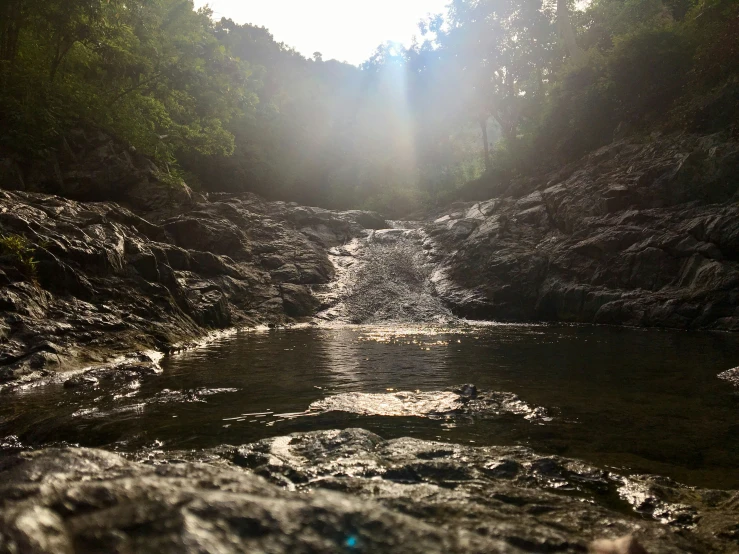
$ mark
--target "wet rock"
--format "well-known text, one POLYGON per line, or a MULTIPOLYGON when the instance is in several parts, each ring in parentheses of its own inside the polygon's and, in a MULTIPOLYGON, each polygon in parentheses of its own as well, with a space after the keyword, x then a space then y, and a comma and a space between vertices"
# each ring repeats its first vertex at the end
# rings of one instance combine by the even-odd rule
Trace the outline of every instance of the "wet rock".
POLYGON ((19 452, 24 450, 24 446, 16 435, 12 435, 0 439, 0 449, 3 453, 14 452, 19 452))
POLYGON ((3 474, 3 510, 0 519, 0 548, 5 551, 42 552, 231 552, 400 552, 411 553, 489 551, 522 552, 498 541, 459 530, 438 529, 422 521, 376 504, 328 491, 321 491, 307 497, 285 492, 255 476, 238 471, 199 464, 186 464, 155 466, 130 463, 115 455, 89 450, 67 450, 28 454, 5 463, 3 474))
POLYGON ((446 414, 451 414, 462 410, 463 403, 459 395, 452 392, 399 392, 383 394, 359 393, 345 393, 329 397, 311 404, 310 409, 317 411, 342 411, 366 416, 371 415, 378 415, 394 417, 419 417, 440 416, 446 414))
POLYGON ((634 537, 629 536, 614 540, 602 539, 594 542, 590 547, 591 554, 649 554, 634 537))
POLYGON ((178 403, 206 403, 208 397, 216 395, 237 392, 239 389, 229 388, 218 388, 210 389, 203 387, 182 391, 176 391, 165 389, 155 395, 152 402, 161 404, 178 403))
POLYGON ((298 318, 313 315, 317 310, 319 303, 307 287, 285 283, 279 285, 280 295, 283 301, 284 311, 288 316, 298 318))
MULTIPOLYGON (((50 376, 59 371, 87 366, 137 349, 169 350, 172 346, 206 334, 209 330, 312 317, 320 305, 311 288, 330 282, 335 272, 327 251, 367 232, 358 221, 377 221, 378 216, 361 211, 339 212, 266 202, 253 195, 216 195, 213 202, 196 196, 166 208, 138 205, 140 215, 112 202, 81 202, 43 194, 0 191, 0 233, 22 234, 29 242, 36 263, 34 277, 19 271, 14 261, 0 258, 0 331, 4 340, 0 355, 0 380, 6 387, 50 376), (39 340, 55 344, 53 350, 37 348, 39 340)), ((73 378, 68 386, 90 386, 73 378)))
POLYGON ((141 456, 145 463, 130 462, 115 454, 90 449, 54 449, 10 455, 0 459, 0 551, 7 552, 275 552, 377 552, 460 553, 587 552, 638 552, 638 544, 647 551, 670 554, 733 551, 735 544, 721 533, 720 513, 725 524, 737 509, 731 498, 674 485, 675 494, 702 499, 698 511, 711 514, 709 526, 663 525, 624 510, 613 511, 615 489, 625 478, 578 462, 557 457, 541 457, 520 446, 476 448, 410 439, 385 440, 367 431, 352 429, 341 431, 323 431, 270 439, 242 447, 225 447, 214 451, 173 453, 149 450, 141 456))
POLYGON ((465 385, 456 386, 451 388, 451 391, 465 398, 469 398, 473 399, 476 398, 478 393, 477 388, 474 384, 463 384, 465 385))
POLYGON ((532 407, 512 393, 492 391, 478 392, 474 385, 463 385, 447 391, 414 392, 408 391, 401 391, 389 393, 365 393, 353 392, 334 395, 315 402, 310 406, 310 410, 323 412, 340 411, 367 416, 372 415, 395 417, 429 417, 433 418, 462 416, 491 417, 509 414, 522 416, 529 421, 551 421, 552 417, 544 407, 532 407))
POLYGON ((135 382, 138 383, 144 380, 161 374, 162 370, 158 363, 151 359, 137 359, 133 358, 124 360, 116 363, 104 365, 99 367, 90 369, 65 381, 64 386, 69 389, 82 388, 95 388, 101 381, 109 384, 123 384, 135 382))
POLYGON ((322 316, 327 319, 337 319, 356 324, 419 322, 448 322, 456 319, 437 295, 432 278, 433 266, 423 248, 424 235, 422 231, 410 229, 388 229, 371 233, 365 241, 355 241, 333 258, 338 273, 332 289, 325 296, 322 316))
POLYGON ((457 204, 431 215, 423 227, 429 238, 426 248, 434 253, 436 292, 455 313, 464 317, 516 321, 548 320, 699 329, 739 330, 739 297, 734 293, 739 282, 737 182, 734 177, 739 143, 712 136, 679 135, 659 137, 647 143, 621 140, 588 155, 567 167, 547 175, 511 181, 493 201, 457 204), (691 310, 694 305, 713 306, 709 311, 691 310))
POLYGON ((699 491, 675 485, 676 499, 701 498, 714 500, 695 509, 713 520, 705 527, 685 522, 669 526, 647 521, 634 512, 612 511, 610 507, 617 506, 617 491, 628 479, 573 460, 539 456, 527 449, 518 447, 491 447, 477 448, 405 438, 388 441, 366 431, 349 429, 342 431, 324 431, 264 440, 252 445, 223 450, 223 456, 289 490, 308 492, 327 489, 346 493, 377 502, 385 506, 444 529, 461 528, 526 552, 585 552, 592 540, 631 535, 650 552, 708 552, 735 548, 729 540, 716 538, 716 530, 730 530, 730 521, 738 515, 728 492, 715 500, 713 491, 699 491))
POLYGON ((728 370, 719 374, 718 377, 729 382, 738 387, 739 387, 739 368, 735 368, 728 370))
POLYGON ((96 387, 99 383, 99 379, 92 375, 79 375, 81 376, 76 376, 69 379, 64 382, 64 388, 92 388, 96 387))

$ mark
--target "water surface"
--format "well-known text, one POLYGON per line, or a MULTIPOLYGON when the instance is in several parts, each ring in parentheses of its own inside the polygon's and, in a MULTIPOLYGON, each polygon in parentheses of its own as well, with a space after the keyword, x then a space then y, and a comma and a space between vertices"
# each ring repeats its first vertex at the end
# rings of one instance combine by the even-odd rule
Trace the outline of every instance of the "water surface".
POLYGON ((537 450, 579 458, 621 471, 659 473, 691 485, 739 489, 739 392, 715 375, 739 364, 739 337, 726 334, 577 326, 484 325, 451 327, 348 326, 243 332, 199 349, 165 358, 162 375, 132 387, 78 391, 54 385, 5 396, 0 409, 0 436, 15 434, 27 447, 60 442, 128 451, 141 448, 190 449, 244 443, 298 431, 362 426, 387 438, 406 436, 481 445, 527 445, 537 450), (366 416, 342 412, 304 413, 312 403, 343 392, 390 393, 397 391, 436 391, 461 383, 475 383, 480 390, 513 392, 531 407, 542 406, 553 416, 551 421, 529 420, 516 413, 487 417, 434 418, 366 416))

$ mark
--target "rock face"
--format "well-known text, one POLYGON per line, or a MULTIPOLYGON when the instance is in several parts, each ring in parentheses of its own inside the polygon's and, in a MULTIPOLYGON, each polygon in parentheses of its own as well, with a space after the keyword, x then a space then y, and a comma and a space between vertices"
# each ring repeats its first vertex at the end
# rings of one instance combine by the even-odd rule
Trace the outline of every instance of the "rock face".
POLYGON ((618 141, 549 176, 515 182, 490 201, 454 205, 419 228, 393 229, 378 215, 366 212, 337 212, 277 202, 266 202, 253 195, 212 195, 207 199, 183 186, 167 182, 152 164, 103 134, 70 135, 65 153, 51 162, 55 171, 3 163, 2 183, 17 188, 33 186, 85 200, 113 198, 120 202, 84 202, 29 192, 0 192, 0 236, 26 241, 26 261, 0 244, 0 383, 41 377, 61 368, 90 365, 133 350, 166 349, 216 328, 308 318, 321 310, 324 318, 363 322, 394 320, 452 321, 448 308, 464 317, 521 321, 549 320, 739 331, 739 143, 694 136, 657 138, 648 144, 618 141), (326 287, 339 269, 338 287, 326 287))
POLYGON ((135 211, 146 211, 175 212, 203 200, 202 196, 183 186, 177 186, 176 180, 166 173, 159 170, 152 160, 120 141, 100 130, 78 128, 67 133, 56 152, 49 152, 43 159, 29 160, 19 160, 11 154, 0 153, 0 189, 34 191, 58 195, 79 201, 112 201, 120 203, 135 211))
POLYGON ((657 137, 648 142, 618 141, 555 173, 540 178, 514 182, 494 199, 485 202, 457 204, 439 214, 424 228, 430 236, 425 245, 440 266, 434 277, 437 290, 456 313, 469 317, 520 321, 547 320, 739 331, 739 143, 723 141, 716 136, 657 137))
POLYGON ((0 251, 0 383, 37 378, 64 367, 95 364, 114 355, 142 349, 164 350, 215 329, 269 322, 283 322, 312 316, 319 305, 310 287, 332 280, 334 270, 326 251, 366 232, 365 225, 384 226, 380 217, 366 212, 338 212, 263 201, 254 195, 218 196, 182 205, 176 215, 151 212, 142 217, 114 202, 81 202, 41 194, 0 191, 0 236, 24 238, 32 260, 24 266, 12 252, 0 251))
POLYGON ((197 461, 156 457, 139 464, 102 451, 74 449, 27 452, 0 460, 0 552, 52 553, 91 552, 255 552, 286 553, 331 552, 465 553, 586 552, 591 541, 631 535, 649 552, 669 553, 736 552, 736 493, 687 490, 673 483, 656 483, 644 478, 628 479, 567 459, 537 456, 525 448, 475 448, 407 439, 388 441, 364 430, 351 430, 309 433, 267 440, 253 445, 197 454, 197 461))

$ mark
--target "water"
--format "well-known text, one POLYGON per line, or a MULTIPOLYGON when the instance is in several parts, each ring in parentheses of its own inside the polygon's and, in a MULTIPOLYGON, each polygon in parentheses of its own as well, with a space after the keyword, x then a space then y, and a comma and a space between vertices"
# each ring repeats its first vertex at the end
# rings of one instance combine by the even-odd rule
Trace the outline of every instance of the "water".
POLYGON ((406 436, 479 445, 528 445, 536 450, 583 459, 601 466, 626 472, 663 474, 694 486, 739 489, 739 392, 715 375, 739 364, 739 338, 735 335, 583 326, 522 326, 502 325, 447 327, 415 326, 345 326, 244 332, 199 349, 165 358, 163 375, 146 380, 138 387, 81 391, 54 385, 4 396, 0 408, 0 437, 15 434, 26 447, 65 443, 127 451, 148 447, 169 450, 206 448, 224 444, 241 444, 290 432, 362 426, 387 438, 406 436), (338 412, 305 412, 312 403, 344 393, 392 393, 396 391, 438 391, 460 383, 475 383, 480 390, 512 392, 530 407, 544 407, 552 420, 528 419, 518 412, 486 417, 396 417, 338 412))

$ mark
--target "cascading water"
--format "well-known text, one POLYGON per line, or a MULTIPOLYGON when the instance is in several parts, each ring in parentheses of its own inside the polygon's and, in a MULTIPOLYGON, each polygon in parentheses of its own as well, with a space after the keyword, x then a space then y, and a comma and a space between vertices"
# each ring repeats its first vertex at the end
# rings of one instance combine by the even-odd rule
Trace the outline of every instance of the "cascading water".
POLYGON ((424 248, 425 232, 412 222, 391 222, 394 228, 372 231, 364 238, 355 239, 348 244, 330 251, 331 258, 336 268, 336 279, 321 292, 325 310, 318 314, 318 319, 359 324, 394 323, 431 323, 448 324, 457 320, 437 295, 431 278, 433 267, 424 248))

